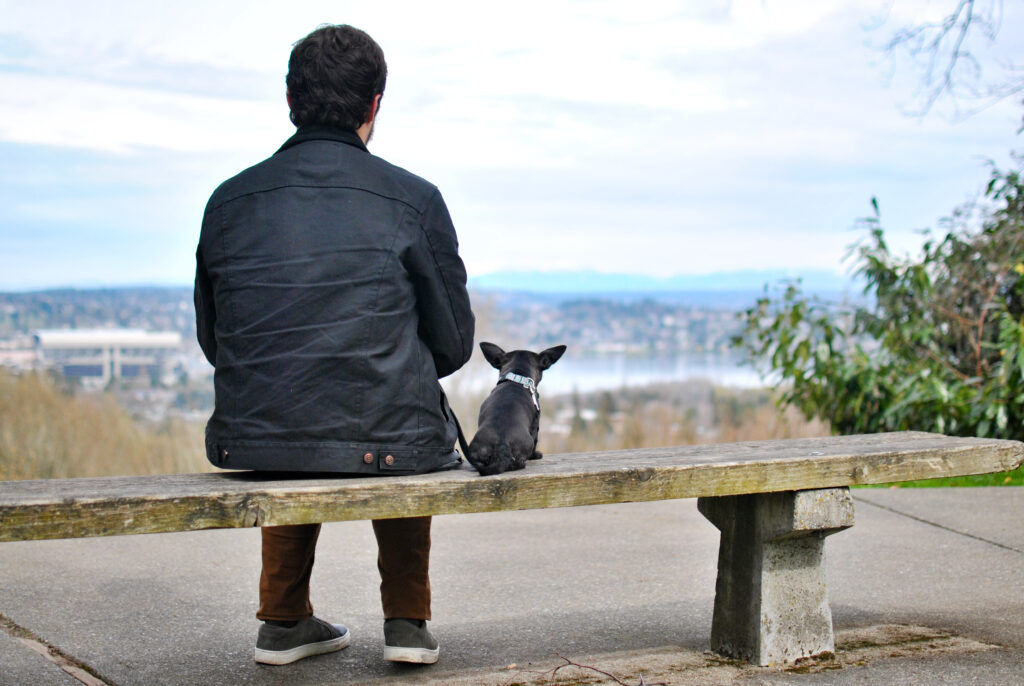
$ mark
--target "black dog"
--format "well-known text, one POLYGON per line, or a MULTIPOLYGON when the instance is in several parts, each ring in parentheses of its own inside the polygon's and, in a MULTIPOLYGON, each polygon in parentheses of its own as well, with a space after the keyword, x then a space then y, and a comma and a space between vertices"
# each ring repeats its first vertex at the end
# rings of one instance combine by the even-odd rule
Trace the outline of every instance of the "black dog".
POLYGON ((543 372, 556 362, 566 350, 566 345, 555 346, 539 353, 518 349, 507 353, 493 343, 481 342, 480 347, 487 361, 499 371, 499 382, 481 406, 477 432, 468 448, 467 459, 482 475, 491 475, 524 468, 527 459, 539 459, 543 455, 536 450, 539 429, 540 409, 537 388, 543 372))

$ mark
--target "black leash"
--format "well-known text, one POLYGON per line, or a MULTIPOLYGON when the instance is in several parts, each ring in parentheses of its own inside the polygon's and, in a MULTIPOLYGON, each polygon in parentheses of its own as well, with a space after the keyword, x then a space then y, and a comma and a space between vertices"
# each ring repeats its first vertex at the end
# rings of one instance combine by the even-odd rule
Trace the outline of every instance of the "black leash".
POLYGON ((458 436, 458 442, 464 454, 468 462, 468 445, 463 430, 459 421, 453 410, 449 406, 449 413, 456 425, 458 436))
POLYGON ((442 400, 442 405, 455 424, 457 429, 458 439, 458 443, 462 451, 464 457, 468 460, 468 443, 466 439, 460 423, 454 411, 451 407, 443 388, 440 389, 442 400))

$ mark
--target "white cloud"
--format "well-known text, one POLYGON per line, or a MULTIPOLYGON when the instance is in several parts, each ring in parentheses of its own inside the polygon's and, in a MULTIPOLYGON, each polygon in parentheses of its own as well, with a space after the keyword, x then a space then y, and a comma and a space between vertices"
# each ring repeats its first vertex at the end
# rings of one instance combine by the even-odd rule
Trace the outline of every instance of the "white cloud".
POLYGON ((324 20, 344 19, 368 29, 387 48, 392 74, 387 100, 401 110, 409 101, 434 101, 414 115, 431 127, 461 116, 490 122, 493 128, 517 119, 540 120, 545 112, 516 109, 516 102, 552 101, 588 105, 630 105, 692 113, 727 110, 743 104, 721 76, 672 68, 673 64, 756 47, 764 42, 802 33, 832 11, 835 3, 803 1, 768 5, 750 1, 712 3, 710 11, 686 14, 669 2, 626 6, 618 3, 524 2, 513 7, 467 2, 439 3, 399 3, 398 22, 394 3, 367 5, 320 3, 285 8, 278 3, 82 3, 64 2, 8 3, 4 32, 18 37, 23 51, 0 60, 21 72, 6 76, 2 133, 7 140, 118 149, 137 143, 134 134, 103 122, 110 115, 123 115, 120 126, 132 128, 131 119, 166 123, 167 132, 154 144, 188 151, 214 137, 224 145, 240 145, 268 131, 260 109, 281 108, 280 93, 290 43, 324 20), (237 114, 237 103, 215 104, 240 96, 230 77, 241 75, 260 103, 256 118, 233 118, 233 134, 225 138, 213 122, 237 114), (189 90, 205 85, 207 98, 190 100, 189 90), (186 101, 177 107, 166 106, 173 97, 186 101), (52 141, 40 141, 52 130, 52 141))
POLYGON ((266 102, 196 96, 136 87, 128 87, 61 76, 41 79, 33 75, 0 72, 0 90, 6 94, 0 101, 0 138, 11 142, 103 150, 122 154, 134 147, 170 149, 185 152, 237 150, 265 145, 266 132, 286 133, 290 126, 283 108, 266 102))
MULTIPOLYGON (((195 231, 169 223, 190 220, 218 180, 267 155, 292 131, 282 98, 289 45, 321 22, 347 22, 368 30, 384 47, 391 71, 372 151, 439 184, 452 210, 472 274, 508 266, 509 255, 495 235, 509 235, 543 247, 536 266, 647 270, 658 274, 751 266, 838 265, 853 221, 877 194, 900 243, 910 245, 910 229, 929 224, 963 200, 986 176, 977 156, 1004 158, 1019 120, 1019 105, 1011 101, 957 124, 934 116, 922 121, 902 116, 899 106, 912 96, 905 86, 887 89, 876 51, 866 45, 879 37, 862 29, 886 7, 884 0, 679 2, 364 3, 328 1, 289 6, 267 2, 92 3, 0 1, 0 144, 98 152, 138 173, 123 186, 125 195, 162 186, 166 203, 191 209, 153 217, 153 236, 195 231)), ((52 209, 50 219, 73 226, 76 211, 102 225, 103 212, 118 212, 103 196, 52 209)), ((890 27, 942 11, 943 3, 903 0, 893 5, 890 27)), ((1019 43, 1024 31, 1018 13, 1004 21, 1002 40, 1019 43)), ((66 184, 97 173, 81 161, 53 184, 66 184)), ((0 167, 3 178, 30 189, 15 169, 0 167)), ((38 219, 46 204, 35 203, 21 218, 38 219)), ((10 209, 3 221, 19 221, 10 209)))

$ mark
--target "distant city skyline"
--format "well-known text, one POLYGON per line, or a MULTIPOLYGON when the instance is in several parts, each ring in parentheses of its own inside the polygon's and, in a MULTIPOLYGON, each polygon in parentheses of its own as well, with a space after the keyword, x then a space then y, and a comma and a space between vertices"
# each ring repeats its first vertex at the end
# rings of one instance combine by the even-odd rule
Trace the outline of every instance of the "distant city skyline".
MULTIPOLYGON (((380 42, 389 61, 389 78, 371 151, 438 184, 451 210, 471 277, 510 272, 625 274, 660 278, 755 271, 844 273, 843 258, 875 196, 893 248, 916 252, 922 227, 939 228, 940 220, 982 190, 989 174, 986 160, 1009 167, 1023 111, 1019 100, 1007 99, 967 117, 956 117, 946 103, 922 119, 905 114, 918 104, 919 73, 903 62, 886 60, 882 47, 897 28, 940 17, 947 4, 922 0, 807 0, 688 3, 522 2, 513 8, 466 2, 402 3, 311 2, 292 7, 268 2, 93 3, 0 1, 0 290, 190 283, 202 209, 217 183, 271 154, 293 131, 284 101, 284 78, 291 44, 325 21, 362 27, 380 42)), ((997 43, 1011 59, 1024 37, 1024 6, 1005 2, 997 43)), ((995 60, 985 45, 972 45, 985 69, 995 60)))

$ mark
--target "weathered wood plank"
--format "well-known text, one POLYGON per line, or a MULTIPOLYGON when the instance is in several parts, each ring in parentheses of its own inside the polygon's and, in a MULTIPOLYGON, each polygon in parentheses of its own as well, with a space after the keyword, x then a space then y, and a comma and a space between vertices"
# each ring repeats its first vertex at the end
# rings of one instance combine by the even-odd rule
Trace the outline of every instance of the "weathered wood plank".
POLYGON ((205 474, 0 482, 0 541, 115 535, 427 515, 557 507, 824 488, 1001 471, 1017 468, 1024 459, 1024 443, 992 439, 958 438, 915 432, 554 455, 528 464, 526 470, 485 478, 468 469, 399 478, 304 478, 246 472, 205 474))

